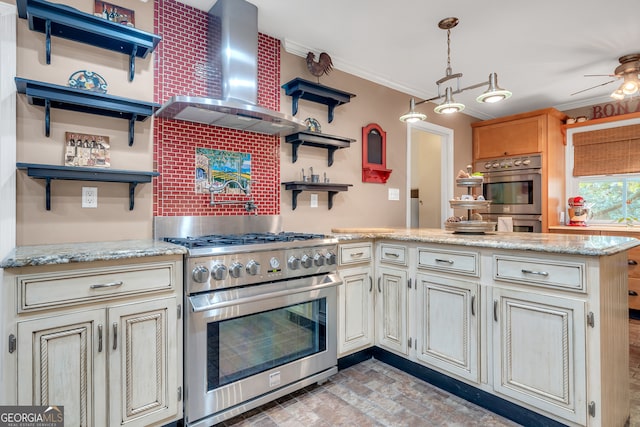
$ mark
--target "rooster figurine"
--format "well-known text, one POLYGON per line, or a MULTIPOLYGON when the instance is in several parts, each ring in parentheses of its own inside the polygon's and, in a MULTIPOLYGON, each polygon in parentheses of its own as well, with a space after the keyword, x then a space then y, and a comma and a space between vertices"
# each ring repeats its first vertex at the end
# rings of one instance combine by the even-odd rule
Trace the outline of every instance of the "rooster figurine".
POLYGON ((320 53, 318 62, 315 61, 315 54, 312 52, 308 52, 306 59, 307 67, 311 74, 317 77, 319 84, 319 78, 324 74, 328 74, 332 69, 333 64, 331 58, 328 54, 324 52, 320 53))

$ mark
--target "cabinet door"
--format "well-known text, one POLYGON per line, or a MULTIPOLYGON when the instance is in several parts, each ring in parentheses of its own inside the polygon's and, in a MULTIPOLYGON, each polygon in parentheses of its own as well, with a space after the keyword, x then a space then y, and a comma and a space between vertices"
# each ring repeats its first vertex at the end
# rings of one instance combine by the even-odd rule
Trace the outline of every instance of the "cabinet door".
POLYGON ((178 381, 177 372, 182 368, 178 362, 177 352, 182 350, 182 345, 178 343, 177 328, 177 304, 175 298, 165 298, 146 302, 115 306, 108 309, 108 319, 110 339, 109 357, 110 419, 110 425, 147 426, 176 415, 178 411, 178 381))
POLYGON ((408 284, 406 271, 402 270, 384 267, 380 267, 378 271, 376 306, 376 315, 377 323, 376 327, 377 343, 381 347, 406 355, 408 354, 407 319, 408 315, 407 294, 408 284))
POLYGON ((586 424, 585 309, 583 301, 504 289, 493 288, 493 304, 494 376, 494 388, 498 392, 547 411, 552 414, 582 425, 586 424))
POLYGON ((546 129, 546 116, 542 115, 539 116, 529 117, 481 126, 474 127, 473 132, 473 139, 474 159, 492 158, 525 154, 540 152, 542 149, 544 133, 546 129))
POLYGON ((18 338, 18 405, 64 405, 65 425, 88 427, 107 425, 105 384, 106 345, 104 309, 88 311, 21 322, 17 324, 18 338))
POLYGON ((374 303, 373 280, 371 266, 347 269, 340 272, 343 282, 338 288, 338 301, 339 307, 338 316, 338 352, 340 357, 359 349, 370 347, 373 343, 374 337, 374 303))
POLYGON ((417 328, 417 358, 420 360, 447 372, 479 383, 479 360, 478 356, 479 316, 478 283, 456 279, 455 280, 423 274, 417 274, 417 293, 418 297, 416 314, 417 328))

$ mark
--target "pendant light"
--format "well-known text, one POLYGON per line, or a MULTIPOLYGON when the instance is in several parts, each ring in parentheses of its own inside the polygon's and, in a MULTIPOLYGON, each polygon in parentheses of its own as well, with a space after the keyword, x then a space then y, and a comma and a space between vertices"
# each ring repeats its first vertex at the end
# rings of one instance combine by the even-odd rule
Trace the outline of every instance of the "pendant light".
POLYGON ((434 108, 434 111, 439 114, 450 114, 463 111, 466 105, 454 101, 453 96, 466 90, 487 86, 487 90, 475 99, 481 103, 492 103, 501 101, 510 98, 512 93, 499 87, 497 81, 497 73, 491 73, 487 81, 472 85, 464 88, 460 88, 460 80, 462 73, 453 73, 451 65, 451 51, 450 47, 451 41, 450 37, 451 29, 457 26, 459 19, 455 17, 449 17, 441 20, 438 24, 439 28, 447 31, 447 64, 445 76, 436 82, 438 89, 438 95, 432 98, 417 102, 412 97, 410 101, 410 111, 398 118, 404 122, 415 122, 420 120, 424 120, 428 117, 421 113, 415 112, 415 106, 428 102, 444 98, 443 102, 434 108), (454 80, 456 81, 457 86, 455 90, 449 84, 445 85, 443 84, 454 80), (444 93, 441 91, 444 85, 444 93))

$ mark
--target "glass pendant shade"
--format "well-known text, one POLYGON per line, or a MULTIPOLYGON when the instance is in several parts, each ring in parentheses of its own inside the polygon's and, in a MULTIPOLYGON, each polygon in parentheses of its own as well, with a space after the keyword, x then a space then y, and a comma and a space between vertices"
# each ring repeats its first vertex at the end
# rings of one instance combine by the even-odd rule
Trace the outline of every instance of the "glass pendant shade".
POLYGON ((637 92, 638 90, 639 83, 637 75, 633 74, 626 74, 624 77, 624 81, 621 87, 622 92, 626 95, 631 95, 637 92))
POLYGON ((427 116, 425 114, 415 111, 415 102, 414 98, 411 98, 410 103, 410 111, 400 117, 399 120, 403 122, 412 123, 426 120, 427 116))
POLYGON ((477 97, 477 101, 483 103, 493 103, 501 101, 509 98, 512 94, 510 91, 500 88, 497 83, 497 74, 492 72, 489 76, 489 85, 486 91, 477 97))
POLYGON ((453 99, 451 87, 447 87, 445 93, 445 99, 443 103, 434 108, 434 111, 439 114, 450 114, 462 111, 465 107, 464 104, 456 103, 453 99))

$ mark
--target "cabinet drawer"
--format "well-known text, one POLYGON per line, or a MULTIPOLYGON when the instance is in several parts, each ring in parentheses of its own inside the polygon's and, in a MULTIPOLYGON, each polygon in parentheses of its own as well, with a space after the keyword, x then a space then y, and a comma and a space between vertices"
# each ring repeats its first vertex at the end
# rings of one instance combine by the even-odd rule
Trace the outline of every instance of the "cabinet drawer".
POLYGON ((573 290, 578 291, 585 292, 585 276, 584 278, 585 266, 583 263, 575 263, 563 261, 554 261, 553 264, 533 258, 525 258, 494 255, 494 280, 510 281, 532 285, 573 290))
POLYGON ((360 243, 348 244, 340 245, 339 252, 340 256, 339 265, 345 265, 368 262, 372 261, 372 244, 368 242, 366 243, 360 243))
POLYGON ((175 285, 176 274, 183 274, 175 271, 176 267, 174 263, 163 263, 141 264, 126 266, 68 271, 53 273, 44 273, 18 276, 19 298, 19 312, 41 309, 63 305, 65 306, 130 294, 173 289, 175 285))
POLYGON ((401 265, 406 265, 406 256, 407 248, 403 246, 384 243, 380 245, 380 261, 386 263, 396 264, 401 265))
POLYGON ((429 270, 448 271, 454 273, 470 275, 477 277, 479 275, 478 254, 474 252, 470 252, 443 250, 438 250, 422 248, 418 248, 418 268, 428 269, 429 270))

